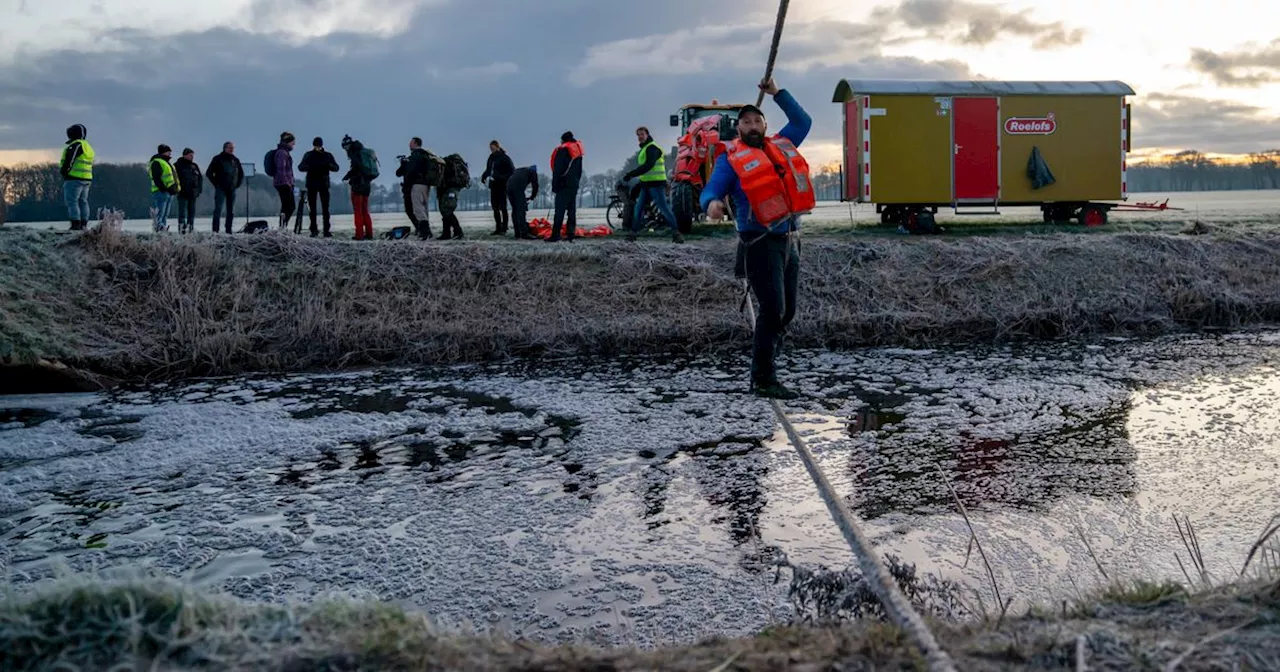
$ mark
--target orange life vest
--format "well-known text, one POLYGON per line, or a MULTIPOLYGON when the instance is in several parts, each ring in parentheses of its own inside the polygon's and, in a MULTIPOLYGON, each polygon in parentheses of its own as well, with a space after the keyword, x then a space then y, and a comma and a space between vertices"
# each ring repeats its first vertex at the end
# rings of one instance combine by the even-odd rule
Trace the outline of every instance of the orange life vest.
POLYGON ((562 148, 569 152, 570 164, 575 160, 583 157, 583 147, 580 141, 575 140, 563 143, 556 148, 552 153, 550 159, 550 165, 553 177, 555 174, 555 157, 557 152, 562 148))
POLYGON ((738 141, 724 143, 730 165, 736 174, 756 220, 761 225, 767 227, 795 215, 807 214, 815 208, 816 202, 809 166, 790 140, 779 134, 765 140, 763 148, 757 149, 738 141))

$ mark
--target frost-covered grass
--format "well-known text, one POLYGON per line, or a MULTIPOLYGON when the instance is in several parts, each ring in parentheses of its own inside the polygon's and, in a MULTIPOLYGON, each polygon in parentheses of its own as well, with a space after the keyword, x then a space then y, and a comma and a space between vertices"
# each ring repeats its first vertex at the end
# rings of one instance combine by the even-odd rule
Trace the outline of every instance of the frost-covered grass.
MULTIPOLYGON (((396 241, 355 244, 278 235, 180 238, 101 232, 67 235, 17 229, 0 236, 0 353, 10 363, 64 362, 84 372, 133 380, 270 371, 335 369, 365 365, 472 361, 522 355, 678 352, 703 353, 741 348, 748 340, 748 325, 739 310, 741 290, 732 273, 733 246, 721 239, 682 246, 593 241, 554 246, 473 243, 445 246, 396 241)), ((1163 233, 853 240, 836 236, 812 236, 803 243, 801 300, 790 343, 838 349, 874 344, 923 344, 1122 334, 1151 334, 1207 326, 1231 327, 1280 319, 1280 233, 1187 235, 1163 233)))
MULTIPOLYGON (((34 593, 0 601, 0 668, 11 670, 63 669, 450 670, 649 670, 899 669, 918 667, 920 658, 900 631, 879 621, 859 621, 839 627, 775 627, 749 638, 713 639, 690 645, 645 649, 604 649, 577 644, 550 646, 488 634, 441 629, 424 616, 386 603, 334 600, 292 605, 269 605, 201 592, 168 579, 149 579, 103 582, 82 576, 65 578, 34 593)), ((1280 582, 1259 580, 1195 593, 1185 590, 1114 589, 1078 603, 993 622, 959 625, 934 623, 935 634, 962 670, 1052 669, 1230 669, 1277 669, 1280 659, 1280 582)))

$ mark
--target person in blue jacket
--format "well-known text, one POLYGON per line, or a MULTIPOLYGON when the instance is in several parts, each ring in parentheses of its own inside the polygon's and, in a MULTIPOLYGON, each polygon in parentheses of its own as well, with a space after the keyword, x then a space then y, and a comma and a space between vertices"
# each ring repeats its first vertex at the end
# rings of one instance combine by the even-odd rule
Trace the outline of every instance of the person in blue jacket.
MULTIPOLYGON (((700 197, 700 205, 712 221, 721 221, 726 213, 725 197, 731 198, 748 283, 759 304, 752 349, 751 388, 758 396, 794 400, 798 395, 780 383, 776 376, 775 354, 783 333, 795 315, 799 265, 799 215, 793 214, 766 226, 759 223, 740 181, 738 171, 731 162, 730 156, 743 149, 762 150, 773 139, 766 137, 767 123, 763 112, 753 104, 741 108, 736 124, 739 140, 727 143, 729 150, 718 157, 711 176, 700 197)), ((778 104, 788 119, 778 135, 797 147, 806 139, 812 124, 811 118, 788 91, 779 89, 771 78, 758 85, 778 104)), ((793 176, 776 163, 774 167, 779 176, 773 188, 782 189, 793 176)), ((801 176, 802 181, 809 181, 807 173, 801 176)))

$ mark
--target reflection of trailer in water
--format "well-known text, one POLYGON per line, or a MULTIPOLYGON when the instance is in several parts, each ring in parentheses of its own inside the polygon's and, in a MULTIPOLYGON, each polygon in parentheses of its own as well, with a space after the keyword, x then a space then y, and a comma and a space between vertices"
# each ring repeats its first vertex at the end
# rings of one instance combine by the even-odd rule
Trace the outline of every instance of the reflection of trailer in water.
POLYGON ((910 80, 841 80, 832 100, 842 105, 844 119, 842 201, 874 203, 883 223, 901 225, 909 230, 928 229, 939 207, 949 207, 958 215, 999 215, 999 206, 1040 206, 1045 223, 1075 220, 1090 227, 1106 224, 1109 210, 1165 210, 1168 205, 1099 202, 1127 200, 1127 156, 1130 146, 1130 106, 1125 97, 1136 92, 1119 81, 1083 82, 920 81, 910 80))

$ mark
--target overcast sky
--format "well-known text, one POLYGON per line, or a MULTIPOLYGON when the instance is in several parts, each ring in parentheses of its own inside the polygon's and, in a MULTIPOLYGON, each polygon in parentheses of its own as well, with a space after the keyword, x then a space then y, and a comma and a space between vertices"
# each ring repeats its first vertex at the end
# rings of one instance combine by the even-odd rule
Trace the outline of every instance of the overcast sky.
MULTIPOLYGON (((590 173, 615 168, 635 149, 633 127, 648 124, 666 147, 676 140, 666 118, 685 102, 750 101, 765 64, 777 0, 222 0, 215 2, 180 0, 0 0, 0 164, 57 156, 69 124, 84 123, 101 161, 144 160, 159 142, 195 149, 201 165, 229 138, 244 161, 258 161, 286 128, 306 147, 317 134, 335 151, 344 132, 363 140, 387 160, 406 150, 408 137, 419 134, 436 153, 461 152, 479 174, 491 138, 500 138, 518 164, 544 166, 561 132, 572 129, 585 146, 590 173)), ((1239 153, 1280 146, 1280 11, 1256 0, 1217 0, 1211 3, 1170 0, 969 1, 957 0, 793 0, 780 55, 777 82, 793 92, 816 120, 804 152, 817 164, 838 159, 840 111, 830 98, 840 78, 1123 80, 1135 88, 1135 150, 1195 148, 1212 153, 1239 153)), ((769 104, 770 121, 779 127, 783 115, 769 104)))

